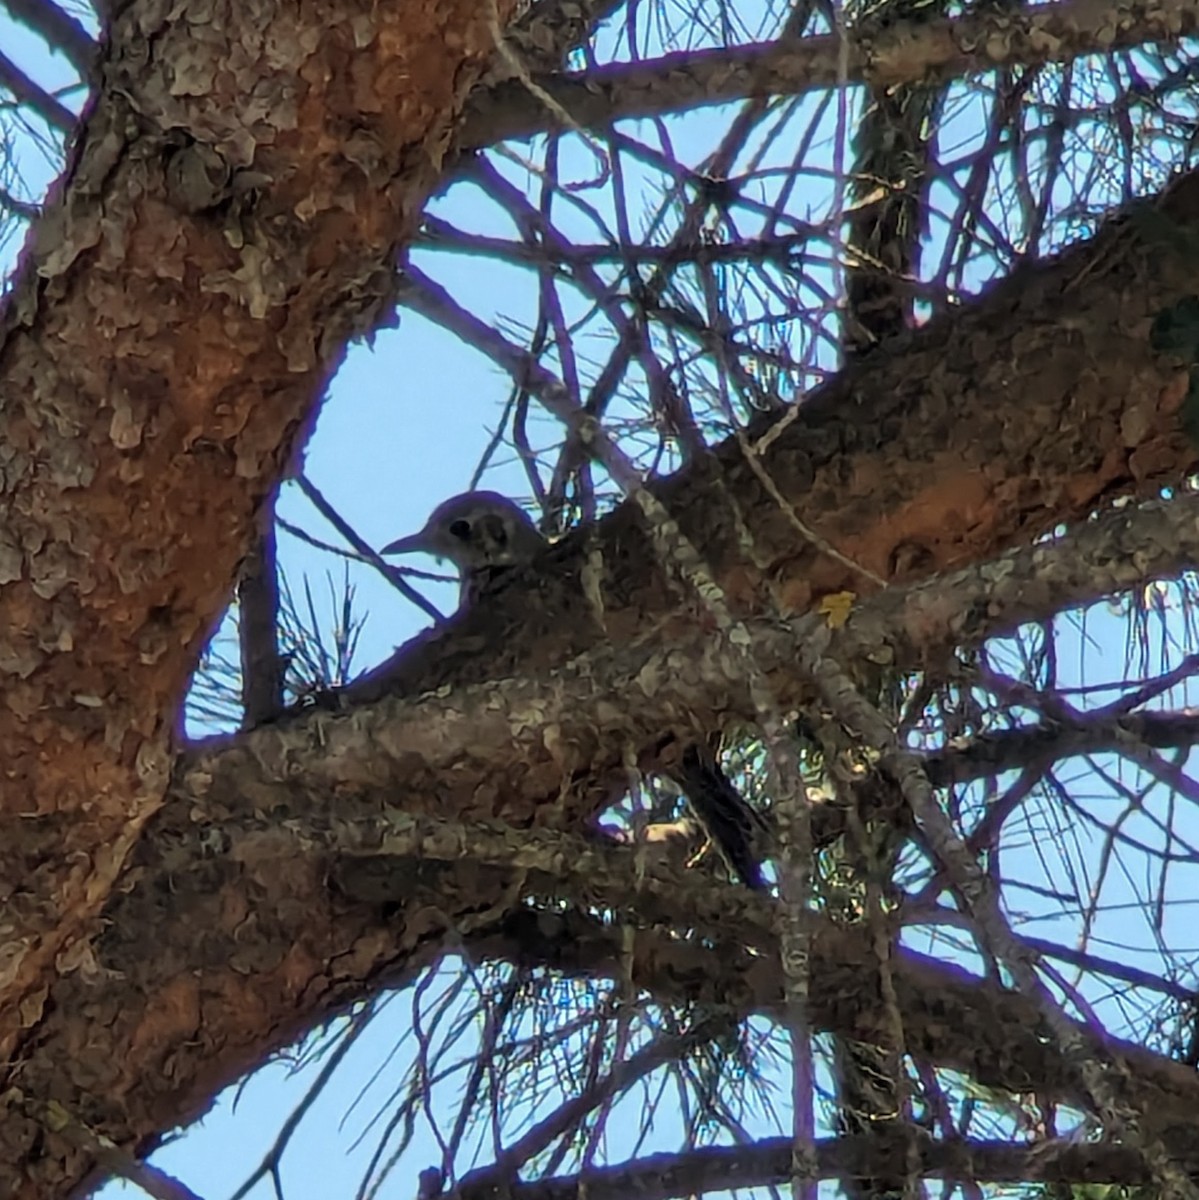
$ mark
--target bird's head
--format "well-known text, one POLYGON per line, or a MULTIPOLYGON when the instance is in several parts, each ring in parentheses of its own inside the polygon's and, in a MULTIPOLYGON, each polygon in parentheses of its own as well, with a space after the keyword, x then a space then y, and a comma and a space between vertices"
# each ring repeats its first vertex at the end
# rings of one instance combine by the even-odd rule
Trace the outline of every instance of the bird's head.
POLYGON ((531 560, 545 543, 528 514, 510 499, 491 491, 473 491, 450 498, 436 508, 421 531, 388 544, 380 552, 387 555, 423 552, 453 563, 466 581, 474 573, 523 564, 531 560))

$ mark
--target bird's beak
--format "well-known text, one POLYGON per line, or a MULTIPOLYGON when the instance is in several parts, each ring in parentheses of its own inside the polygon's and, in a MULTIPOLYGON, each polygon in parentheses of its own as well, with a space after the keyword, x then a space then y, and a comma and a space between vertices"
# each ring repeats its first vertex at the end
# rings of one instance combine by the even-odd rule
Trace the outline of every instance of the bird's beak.
POLYGON ((424 552, 433 553, 427 534, 423 531, 399 539, 390 543, 381 549, 380 554, 385 555, 393 555, 417 552, 424 552))

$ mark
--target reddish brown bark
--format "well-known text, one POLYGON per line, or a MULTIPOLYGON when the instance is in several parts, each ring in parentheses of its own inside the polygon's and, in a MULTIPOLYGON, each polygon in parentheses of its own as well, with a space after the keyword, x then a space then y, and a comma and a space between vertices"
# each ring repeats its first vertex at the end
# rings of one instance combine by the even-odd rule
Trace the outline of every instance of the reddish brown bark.
MULTIPOLYGON (((75 970, 56 978, 24 1049, 18 1078, 24 1097, 50 1099, 126 1146, 198 1113, 216 1089, 343 1003, 428 962, 446 934, 468 935, 475 951, 578 972, 622 972, 622 933, 580 915, 536 917, 513 903, 511 863, 520 863, 544 893, 622 906, 631 896, 632 850, 596 850, 580 842, 579 793, 557 794, 561 776, 546 751, 575 747, 600 760, 607 743, 657 732, 692 705, 735 705, 738 680, 703 676, 706 637, 695 628, 662 654, 689 670, 662 675, 657 642, 603 648, 553 680, 519 679, 307 715, 194 751, 178 761, 171 801, 155 817, 104 912, 105 926, 75 970), (506 818, 528 820, 533 800, 540 823, 563 822, 570 833, 556 841, 504 824, 482 833, 473 826, 499 802, 506 818), (413 810, 467 823, 438 829, 412 826, 413 810)), ((1088 524, 1072 541, 1073 555, 1048 546, 929 588, 892 591, 861 608, 846 630, 842 649, 911 665, 932 648, 972 641, 1023 620, 1050 596, 1064 604, 1111 590, 1132 572, 1169 572, 1197 552, 1197 504, 1192 501, 1088 524), (891 643, 879 640, 878 626, 902 631, 891 643), (1130 565, 1132 547, 1146 546, 1138 568, 1130 565)), ((663 1000, 719 1003, 739 1012, 776 1010, 782 991, 767 904, 743 891, 711 892, 694 871, 637 893, 636 980, 663 1000), (721 947, 717 952, 653 931, 696 927, 721 947)), ((993 1086, 1073 1098, 1073 1079, 1023 1001, 913 958, 901 969, 902 1008, 911 1049, 993 1086)), ((868 940, 829 928, 819 937, 815 1019, 824 1027, 867 1040, 877 1032, 876 966, 868 940)), ((48 1158, 37 1159, 46 1133, 11 1097, 0 1130, 0 1191, 25 1178, 29 1195, 52 1192, 88 1165, 69 1137, 50 1137, 48 1158)), ((1193 1072, 1131 1047, 1121 1049, 1162 1130, 1188 1119, 1196 1099, 1193 1072)), ((774 679, 784 681, 797 633, 764 621, 760 652, 774 679)), ((54 852, 48 831, 33 823, 23 845, 31 856, 54 852)), ((480 647, 485 620, 454 635, 480 647)))
POLYGON ((477 4, 246 4, 219 2, 176 13, 150 3, 121 6, 104 63, 105 79, 0 325, 0 480, 7 517, 0 535, 0 743, 5 747, 0 796, 0 877, 7 881, 0 944, 0 1056, 8 1061, 37 1019, 50 976, 86 961, 91 924, 143 823, 160 802, 170 769, 168 737, 198 646, 226 601, 235 569, 252 536, 254 511, 275 482, 349 336, 376 324, 392 295, 394 253, 437 175, 456 113, 491 47, 484 14, 477 4))
MULTIPOLYGON (((258 505, 277 477, 349 335, 376 322, 392 291, 394 254, 438 171, 465 88, 489 45, 480 10, 462 1, 434 6, 276 6, 252 28, 246 5, 217 4, 201 26, 153 24, 148 4, 125 7, 114 30, 106 77, 58 206, 47 220, 5 320, 0 348, 0 466, 8 519, 0 536, 0 736, 6 755, 0 794, 0 879, 7 881, 0 944, 0 1048, 34 1103, 57 1099, 79 1118, 128 1141, 194 1113, 208 1091, 260 1057, 266 1045, 426 954, 442 933, 443 875, 389 924, 330 895, 319 856, 304 857, 270 819, 234 847, 220 839, 223 795, 192 789, 213 808, 181 802, 162 815, 115 892, 125 856, 160 803, 171 764, 167 737, 198 644, 225 602, 258 505)), ((814 399, 765 456, 778 485, 822 536, 877 573, 924 573, 981 558, 1122 492, 1177 480, 1197 458, 1178 421, 1190 366, 1156 353, 1148 335, 1154 316, 1192 291, 1193 268, 1171 236, 1199 224, 1199 178, 1177 186, 1148 237, 1144 221, 1121 223, 1054 263, 1030 269, 979 304, 852 370, 814 399)), ((729 447, 720 461, 772 563, 764 577, 738 563, 721 490, 696 477, 669 482, 662 494, 709 556, 734 602, 752 610, 769 583, 783 608, 802 612, 823 592, 862 588, 858 578, 805 546, 729 447)), ((402 692, 545 665, 597 640, 551 610, 487 658, 477 631, 461 633, 386 686, 402 692)), ((606 527, 607 637, 626 642, 675 604, 627 513, 606 527)), ((28 1195, 56 1193, 87 1166, 8 1096, 0 1184, 28 1195)), ((317 791, 302 817, 315 828, 340 798, 446 794, 418 763, 401 755, 317 791)), ((526 814, 544 800, 554 764, 544 760, 529 792, 460 786, 459 818, 526 814)), ((236 805, 269 807, 284 761, 261 762, 236 780, 236 805)), ((461 888, 464 912, 498 894, 499 880, 477 872, 461 888)), ((568 762, 576 749, 547 737, 541 749, 568 762)), ((587 755, 613 752, 601 728, 587 755)), ((513 719, 496 689, 496 722, 513 719)), ((475 768, 494 781, 493 760, 475 768)))
MULTIPOLYGON (((1199 9, 1193 0, 1139 0, 1134 4, 1113 3, 1109 0, 1066 0, 1021 11, 980 9, 957 18, 881 22, 842 53, 837 36, 808 37, 786 44, 775 42, 673 53, 649 61, 612 64, 584 74, 538 75, 538 82, 577 123, 599 129, 620 118, 654 116, 690 107, 756 97, 800 94, 838 85, 843 73, 850 83, 866 82, 882 89, 919 82, 936 83, 1008 66, 1071 62, 1079 57, 1193 34, 1199 24, 1199 9)), ((483 147, 505 138, 522 138, 560 125, 540 101, 513 79, 469 103, 460 142, 467 147, 483 147)))

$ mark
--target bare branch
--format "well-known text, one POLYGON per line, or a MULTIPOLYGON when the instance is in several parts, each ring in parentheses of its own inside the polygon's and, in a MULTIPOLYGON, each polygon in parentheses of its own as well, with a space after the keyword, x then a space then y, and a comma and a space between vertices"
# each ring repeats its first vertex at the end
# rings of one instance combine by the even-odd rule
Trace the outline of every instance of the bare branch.
POLYGON ((405 577, 408 572, 402 571, 383 559, 377 551, 368 545, 365 541, 328 501, 314 483, 301 473, 295 481, 323 518, 328 521, 356 552, 361 560, 372 566, 405 597, 436 623, 444 621, 444 615, 421 593, 412 586, 405 577))
POLYGON ((79 21, 50 0, 3 0, 3 4, 14 19, 24 24, 42 36, 52 49, 62 52, 85 80, 90 77, 98 46, 79 21))
MULTIPOLYGON (((571 1200, 583 1193, 593 1200, 666 1200, 740 1188, 771 1187, 786 1184, 790 1177, 790 1147, 784 1139, 773 1138, 746 1145, 700 1147, 678 1155, 664 1154, 562 1177, 525 1182, 513 1180, 493 1184, 482 1171, 464 1177, 455 1193, 462 1200, 571 1200)), ((937 1142, 920 1133, 916 1136, 921 1175, 953 1181, 1030 1183, 1045 1182, 1142 1185, 1151 1182, 1136 1153, 1125 1146, 1083 1144, 1067 1140, 1022 1144, 998 1141, 937 1142)), ((896 1139, 873 1135, 819 1140, 815 1147, 818 1175, 827 1180, 859 1175, 903 1175, 908 1145, 896 1139)), ((1199 1158, 1184 1161, 1184 1169, 1193 1172, 1199 1169, 1199 1158)))
MULTIPOLYGON (((869 82, 880 87, 952 79, 1006 65, 1071 62, 1079 56, 1187 36, 1199 29, 1199 5, 1193 0, 1138 0, 1129 6, 1114 7, 1109 0, 1070 0, 1064 3, 1017 9, 983 9, 954 21, 901 22, 860 39, 848 49, 848 82, 869 82)), ((795 95, 838 84, 840 45, 831 35, 755 45, 665 55, 655 60, 601 67, 581 74, 540 76, 537 81, 579 125, 597 130, 623 118, 641 118, 745 98, 795 95)), ((473 96, 457 141, 460 149, 469 150, 558 128, 547 109, 517 82, 507 82, 473 96)))
POLYGON ((9 58, 0 51, 0 87, 7 88, 19 104, 26 105, 40 116, 53 128, 64 135, 68 135, 75 129, 76 116, 56 98, 43 89, 27 75, 9 58))

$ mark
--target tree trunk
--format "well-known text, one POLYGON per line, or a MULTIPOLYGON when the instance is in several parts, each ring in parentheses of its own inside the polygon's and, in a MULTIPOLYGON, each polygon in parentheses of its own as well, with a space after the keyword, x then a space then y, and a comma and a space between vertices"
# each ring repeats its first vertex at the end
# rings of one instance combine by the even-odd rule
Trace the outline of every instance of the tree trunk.
MULTIPOLYGON (((0 536, 0 666, 3 672, 0 879, 6 880, 0 972, 0 1052, 9 1066, 0 1093, 0 1195, 57 1196, 84 1176, 89 1156, 44 1107, 52 1099, 84 1127, 131 1146, 200 1111, 214 1090, 321 1015, 428 960, 455 914, 479 941, 504 938, 510 871, 433 865, 413 873, 397 913, 329 886, 329 855, 382 838, 378 812, 401 795, 418 815, 431 801, 460 823, 502 818, 514 857, 534 821, 580 831, 630 730, 651 757, 695 716, 681 692, 646 695, 563 744, 538 732, 539 758, 497 762, 502 733, 511 753, 512 689, 467 684, 536 674, 533 667, 643 648, 639 671, 686 675, 673 647, 697 638, 626 509, 606 523, 599 539, 607 576, 604 630, 561 612, 516 625, 520 602, 426 640, 324 711, 179 757, 169 734, 198 648, 226 602, 256 516, 351 336, 376 325, 393 295, 395 259, 450 147, 454 118, 491 45, 483 11, 473 4, 203 6, 202 24, 145 0, 121 9, 103 60, 103 80, 60 193, 40 227, 0 331, 0 481, 9 515, 0 536), (352 739, 367 710, 382 716, 370 756, 338 758, 327 739, 352 739), (545 805, 572 771, 591 781, 557 808, 545 805), (446 694, 407 703, 405 725, 385 718, 409 698, 445 684, 446 694), (456 697, 473 703, 469 736, 456 697)), ((1179 416, 1192 368, 1154 349, 1153 320, 1193 291, 1193 267, 1179 250, 1199 222, 1199 175, 1180 181, 1163 204, 1110 224, 1096 239, 993 289, 983 301, 856 365, 769 432, 764 464, 807 523, 848 558, 889 579, 912 579, 982 559, 1121 494, 1176 482, 1197 460, 1179 416)), ((664 482, 660 492, 742 611, 804 613, 826 592, 868 590, 857 573, 801 543, 730 444, 718 454, 723 483, 741 502, 770 563, 765 575, 738 559, 721 489, 706 471, 664 482)), ((736 709, 739 680, 701 657, 709 717, 736 709)), ((529 691, 529 713, 571 700, 566 669, 529 691)), ((1155 1086, 1196 1099, 1171 1066, 1153 1059, 1155 1086)), ((580 548, 565 544, 547 569, 571 572, 580 548)), ((773 993, 741 986, 743 1005, 769 1007, 773 993)), ((928 1032, 944 1061, 955 1021, 928 1032)), ((1023 1086, 1013 1066, 996 1084, 1023 1086)))

